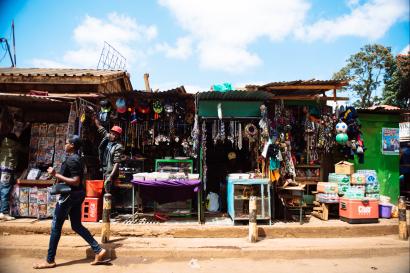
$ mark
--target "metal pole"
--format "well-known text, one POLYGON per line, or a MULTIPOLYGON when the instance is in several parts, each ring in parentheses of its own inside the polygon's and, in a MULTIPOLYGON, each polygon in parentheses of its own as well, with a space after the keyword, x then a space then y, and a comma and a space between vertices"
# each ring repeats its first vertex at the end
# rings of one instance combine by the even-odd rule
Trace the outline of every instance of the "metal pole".
POLYGON ((14 60, 14 64, 15 68, 17 66, 16 61, 16 56, 15 41, 15 32, 14 23, 14 19, 12 22, 12 26, 13 42, 13 46, 14 60))

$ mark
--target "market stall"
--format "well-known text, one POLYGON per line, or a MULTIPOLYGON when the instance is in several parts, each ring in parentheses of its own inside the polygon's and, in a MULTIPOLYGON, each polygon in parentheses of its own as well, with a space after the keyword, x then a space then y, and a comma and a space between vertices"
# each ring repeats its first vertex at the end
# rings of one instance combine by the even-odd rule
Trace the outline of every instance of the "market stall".
MULTIPOLYGON (((195 155, 192 149, 192 138, 191 134, 194 118, 195 108, 193 95, 187 94, 183 87, 161 92, 134 91, 129 93, 119 93, 110 95, 100 103, 98 115, 106 130, 115 124, 124 129, 121 139, 125 149, 124 159, 120 165, 119 178, 114 184, 113 193, 114 208, 120 213, 132 210, 133 221, 137 221, 139 216, 146 214, 173 216, 177 215, 176 211, 184 211, 183 215, 190 215, 194 213, 199 180, 197 175, 196 179, 191 178, 197 168, 192 159, 195 155), (178 179, 175 179, 174 175, 178 175, 178 179), (159 177, 155 174, 164 174, 159 177), (163 177, 170 174, 171 176, 163 177)), ((163 220, 159 216, 157 220, 163 220)))
POLYGON ((49 179, 46 171, 47 167, 52 166, 58 170, 63 161, 65 140, 73 127, 69 127, 69 119, 70 103, 57 100, 33 96, 17 96, 1 95, 0 103, 1 113, 1 153, 9 153, 7 158, 16 160, 16 165, 12 168, 13 186, 10 195, 10 214, 14 217, 23 217, 46 218, 52 216, 56 202, 56 196, 51 195, 48 187, 52 185, 53 181, 49 179), (6 130, 4 124, 13 125, 6 130), (7 145, 9 141, 13 146, 7 145))

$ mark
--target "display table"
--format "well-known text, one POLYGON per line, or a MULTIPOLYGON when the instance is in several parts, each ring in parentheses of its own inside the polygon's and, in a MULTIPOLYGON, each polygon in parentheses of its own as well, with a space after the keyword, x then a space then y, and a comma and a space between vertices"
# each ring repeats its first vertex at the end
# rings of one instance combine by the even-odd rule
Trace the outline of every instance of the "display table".
MULTIPOLYGON (((192 199, 194 194, 197 193, 198 195, 198 202, 200 201, 201 187, 200 188, 201 180, 197 179, 167 179, 143 180, 136 179, 132 180, 133 190, 132 202, 133 210, 133 214, 134 216, 135 200, 135 188, 138 187, 138 192, 142 200, 152 200, 160 204, 171 202, 182 201, 189 199, 192 199)), ((200 221, 200 211, 201 207, 198 203, 198 221, 200 221)))
POLYGON ((302 226, 303 222, 303 209, 305 206, 303 203, 303 193, 306 187, 302 186, 287 186, 289 187, 285 187, 279 188, 279 196, 283 203, 284 207, 284 211, 285 219, 287 219, 287 209, 290 210, 298 210, 299 212, 299 221, 302 226))
POLYGON ((249 200, 251 195, 256 196, 257 201, 257 205, 256 220, 268 220, 271 224, 271 207, 269 185, 269 179, 234 179, 228 178, 227 183, 227 191, 228 213, 232 219, 234 223, 239 220, 249 220, 249 200))

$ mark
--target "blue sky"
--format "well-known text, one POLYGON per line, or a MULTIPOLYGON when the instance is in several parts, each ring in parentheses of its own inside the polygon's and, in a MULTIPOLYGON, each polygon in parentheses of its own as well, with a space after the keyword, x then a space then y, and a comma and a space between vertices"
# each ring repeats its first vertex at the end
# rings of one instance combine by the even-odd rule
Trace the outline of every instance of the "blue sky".
MULTIPOLYGON (((143 74, 150 73, 151 88, 164 90, 183 85, 190 91, 207 90, 213 84, 229 82, 238 88, 247 84, 302 79, 328 79, 345 64, 346 59, 367 43, 378 43, 391 47, 394 54, 402 53, 409 45, 409 5, 407 0, 337 0, 331 1, 309 0, 276 1, 272 0, 210 0, 206 1, 186 0, 135 1, 129 0, 87 0, 54 1, 48 0, 15 1, 0 0, 0 37, 10 38, 12 19, 15 23, 17 60, 18 67, 57 67, 96 68, 104 41, 110 43, 127 58, 127 69, 130 73, 134 89, 144 89, 143 74)), ((10 60, 6 55, 0 62, 1 67, 10 66, 10 60)), ((0 59, 5 51, 0 47, 0 59)))

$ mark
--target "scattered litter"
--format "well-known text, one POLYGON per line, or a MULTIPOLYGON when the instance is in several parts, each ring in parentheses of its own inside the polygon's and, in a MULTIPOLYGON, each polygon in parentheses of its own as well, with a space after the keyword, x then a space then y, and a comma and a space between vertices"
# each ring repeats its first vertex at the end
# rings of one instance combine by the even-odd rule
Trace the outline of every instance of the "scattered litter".
POLYGON ((189 263, 190 267, 193 268, 200 268, 200 266, 197 259, 191 259, 189 263))

